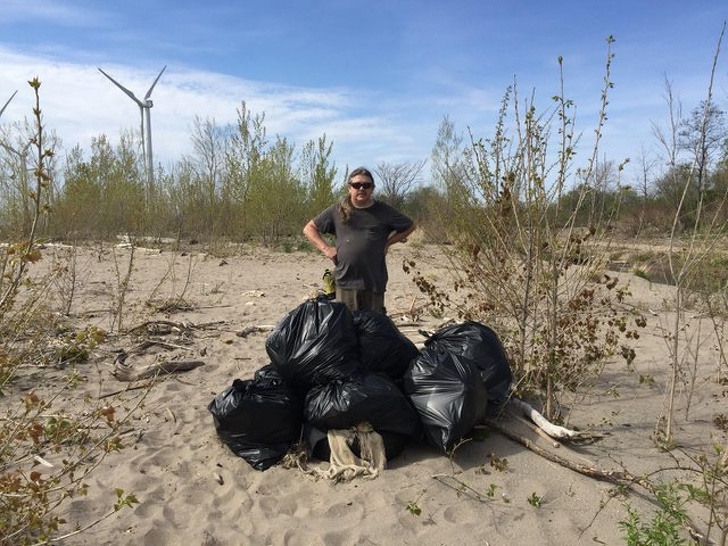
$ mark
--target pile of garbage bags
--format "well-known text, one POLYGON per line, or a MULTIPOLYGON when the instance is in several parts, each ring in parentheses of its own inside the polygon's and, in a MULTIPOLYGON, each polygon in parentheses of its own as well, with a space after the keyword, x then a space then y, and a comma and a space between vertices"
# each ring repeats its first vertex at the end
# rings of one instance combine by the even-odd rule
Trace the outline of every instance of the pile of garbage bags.
POLYGON ((266 338, 265 347, 270 363, 257 371, 251 380, 237 379, 208 404, 217 434, 233 453, 243 458, 255 469, 264 470, 280 461, 293 446, 303 438, 315 456, 325 461, 328 457, 326 431, 355 427, 364 421, 383 437, 388 461, 395 458, 409 441, 426 442, 446 454, 479 423, 506 401, 513 376, 501 343, 494 331, 485 325, 471 321, 445 326, 427 338, 422 349, 402 334, 392 320, 382 313, 363 311, 352 312, 342 303, 321 298, 306 301, 287 314, 266 338))

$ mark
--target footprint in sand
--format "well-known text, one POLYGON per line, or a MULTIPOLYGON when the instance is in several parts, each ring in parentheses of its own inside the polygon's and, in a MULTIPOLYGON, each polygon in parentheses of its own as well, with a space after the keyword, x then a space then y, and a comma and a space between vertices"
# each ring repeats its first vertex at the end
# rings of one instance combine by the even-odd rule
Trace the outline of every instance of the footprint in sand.
POLYGON ((442 513, 443 518, 446 522, 459 525, 475 523, 482 521, 483 513, 482 507, 478 502, 471 501, 453 504, 447 507, 442 513))
POLYGON ((158 546, 164 544, 174 544, 177 540, 177 536, 173 529, 168 530, 164 529, 160 521, 160 525, 153 525, 152 527, 144 536, 141 544, 144 546, 158 546))

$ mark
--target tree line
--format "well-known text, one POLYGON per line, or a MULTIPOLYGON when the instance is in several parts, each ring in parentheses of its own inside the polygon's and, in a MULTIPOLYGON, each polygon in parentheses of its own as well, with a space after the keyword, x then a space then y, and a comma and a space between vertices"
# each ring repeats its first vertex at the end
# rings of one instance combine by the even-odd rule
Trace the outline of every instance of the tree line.
MULTIPOLYGON (((92 139, 90 151, 75 146, 61 158, 57 153, 47 160, 52 183, 42 199, 46 213, 39 233, 45 238, 77 241, 108 240, 121 233, 182 240, 214 240, 253 241, 272 246, 300 234, 301 226, 342 194, 348 168, 340 169, 332 160, 333 143, 324 135, 299 147, 282 136, 268 136, 263 113, 252 113, 243 101, 237 111, 236 124, 221 126, 209 119, 195 118, 190 137, 194 151, 166 169, 157 165, 154 188, 147 186, 139 137, 124 132, 114 144, 104 133, 92 139)), ((552 210, 562 215, 577 214, 579 225, 597 224, 597 215, 610 214, 609 226, 629 236, 657 236, 670 232, 675 208, 682 207, 681 225, 692 225, 726 213, 722 206, 728 191, 728 135, 724 111, 713 102, 700 104, 683 118, 666 83, 669 112, 667 127, 653 126, 657 151, 650 154, 641 149, 636 155, 637 173, 633 180, 623 180, 623 165, 612 161, 595 162, 588 177, 578 168, 565 188, 553 197, 552 210)), ((451 207, 458 189, 452 180, 465 177, 485 141, 460 132, 446 116, 441 122, 430 157, 414 162, 376 163, 377 197, 403 210, 417 221, 427 241, 447 242, 451 216, 462 212, 451 207)), ((29 183, 35 166, 27 151, 33 139, 32 124, 19 122, 0 128, 0 237, 7 241, 22 238, 33 216, 33 193, 29 183)), ((60 149, 61 141, 51 129, 46 138, 48 149, 60 149)))

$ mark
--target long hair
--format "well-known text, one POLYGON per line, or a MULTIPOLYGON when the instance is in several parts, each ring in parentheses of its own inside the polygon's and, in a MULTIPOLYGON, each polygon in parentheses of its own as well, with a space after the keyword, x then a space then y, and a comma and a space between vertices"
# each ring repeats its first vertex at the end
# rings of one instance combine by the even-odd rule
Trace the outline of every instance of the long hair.
MULTIPOLYGON (((339 204, 339 211, 343 224, 348 224, 353 207, 348 190, 345 196, 343 196, 339 204)), ((374 179, 372 174, 366 167, 359 167, 350 172, 347 181, 347 186, 351 182, 352 178, 358 175, 363 175, 368 177, 374 185, 374 179)))

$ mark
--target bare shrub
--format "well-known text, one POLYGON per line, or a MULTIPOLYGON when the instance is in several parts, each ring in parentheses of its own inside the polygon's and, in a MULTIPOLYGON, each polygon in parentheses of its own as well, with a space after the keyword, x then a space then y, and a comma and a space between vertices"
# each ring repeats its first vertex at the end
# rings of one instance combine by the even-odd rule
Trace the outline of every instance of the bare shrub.
POLYGON ((726 242, 728 227, 724 212, 728 206, 728 194, 724 193, 709 206, 704 188, 707 182, 706 164, 711 137, 711 129, 716 109, 713 102, 713 81, 717 66, 721 43, 727 27, 724 22, 713 60, 706 100, 702 104, 699 115, 693 113, 690 163, 678 164, 678 130, 682 122, 679 116, 680 109, 674 102, 668 84, 667 94, 671 123, 670 138, 663 138, 666 156, 670 159, 668 176, 676 189, 677 201, 672 220, 667 257, 668 280, 675 288, 672 298, 668 303, 671 313, 660 321, 670 356, 670 376, 664 411, 657 419, 655 432, 657 441, 666 447, 672 447, 677 395, 681 382, 685 385, 687 393, 686 418, 688 414, 703 342, 701 332, 702 314, 691 312, 699 304, 710 318, 713 329, 719 340, 718 380, 720 380, 720 365, 724 357, 722 337, 724 322, 721 302, 725 300, 726 282, 723 265, 728 254, 726 242))
POLYGON ((561 394, 590 385, 599 374, 606 360, 617 353, 631 363, 635 353, 625 341, 638 336, 636 328, 644 325, 645 319, 624 302, 630 293, 617 277, 606 272, 612 233, 610 221, 619 208, 619 200, 606 200, 607 194, 619 195, 619 169, 597 164, 596 155, 610 87, 609 72, 612 54, 608 54, 596 144, 587 167, 575 170, 573 163, 579 138, 574 132, 573 103, 562 92, 554 97, 555 109, 540 115, 532 98, 520 105, 515 83, 505 94, 494 136, 488 139, 470 138, 469 148, 459 150, 459 141, 446 119, 432 157, 447 199, 445 214, 449 244, 443 248, 450 262, 450 285, 444 288, 419 275, 414 260, 404 264, 422 291, 428 294, 435 309, 454 307, 460 318, 484 321, 494 327, 504 339, 521 391, 543 393, 546 416, 558 417, 561 394), (550 151, 554 133, 558 135, 556 152, 550 151), (509 133, 509 115, 512 115, 512 137, 509 133), (616 186, 616 191, 605 191, 609 184, 616 186))

